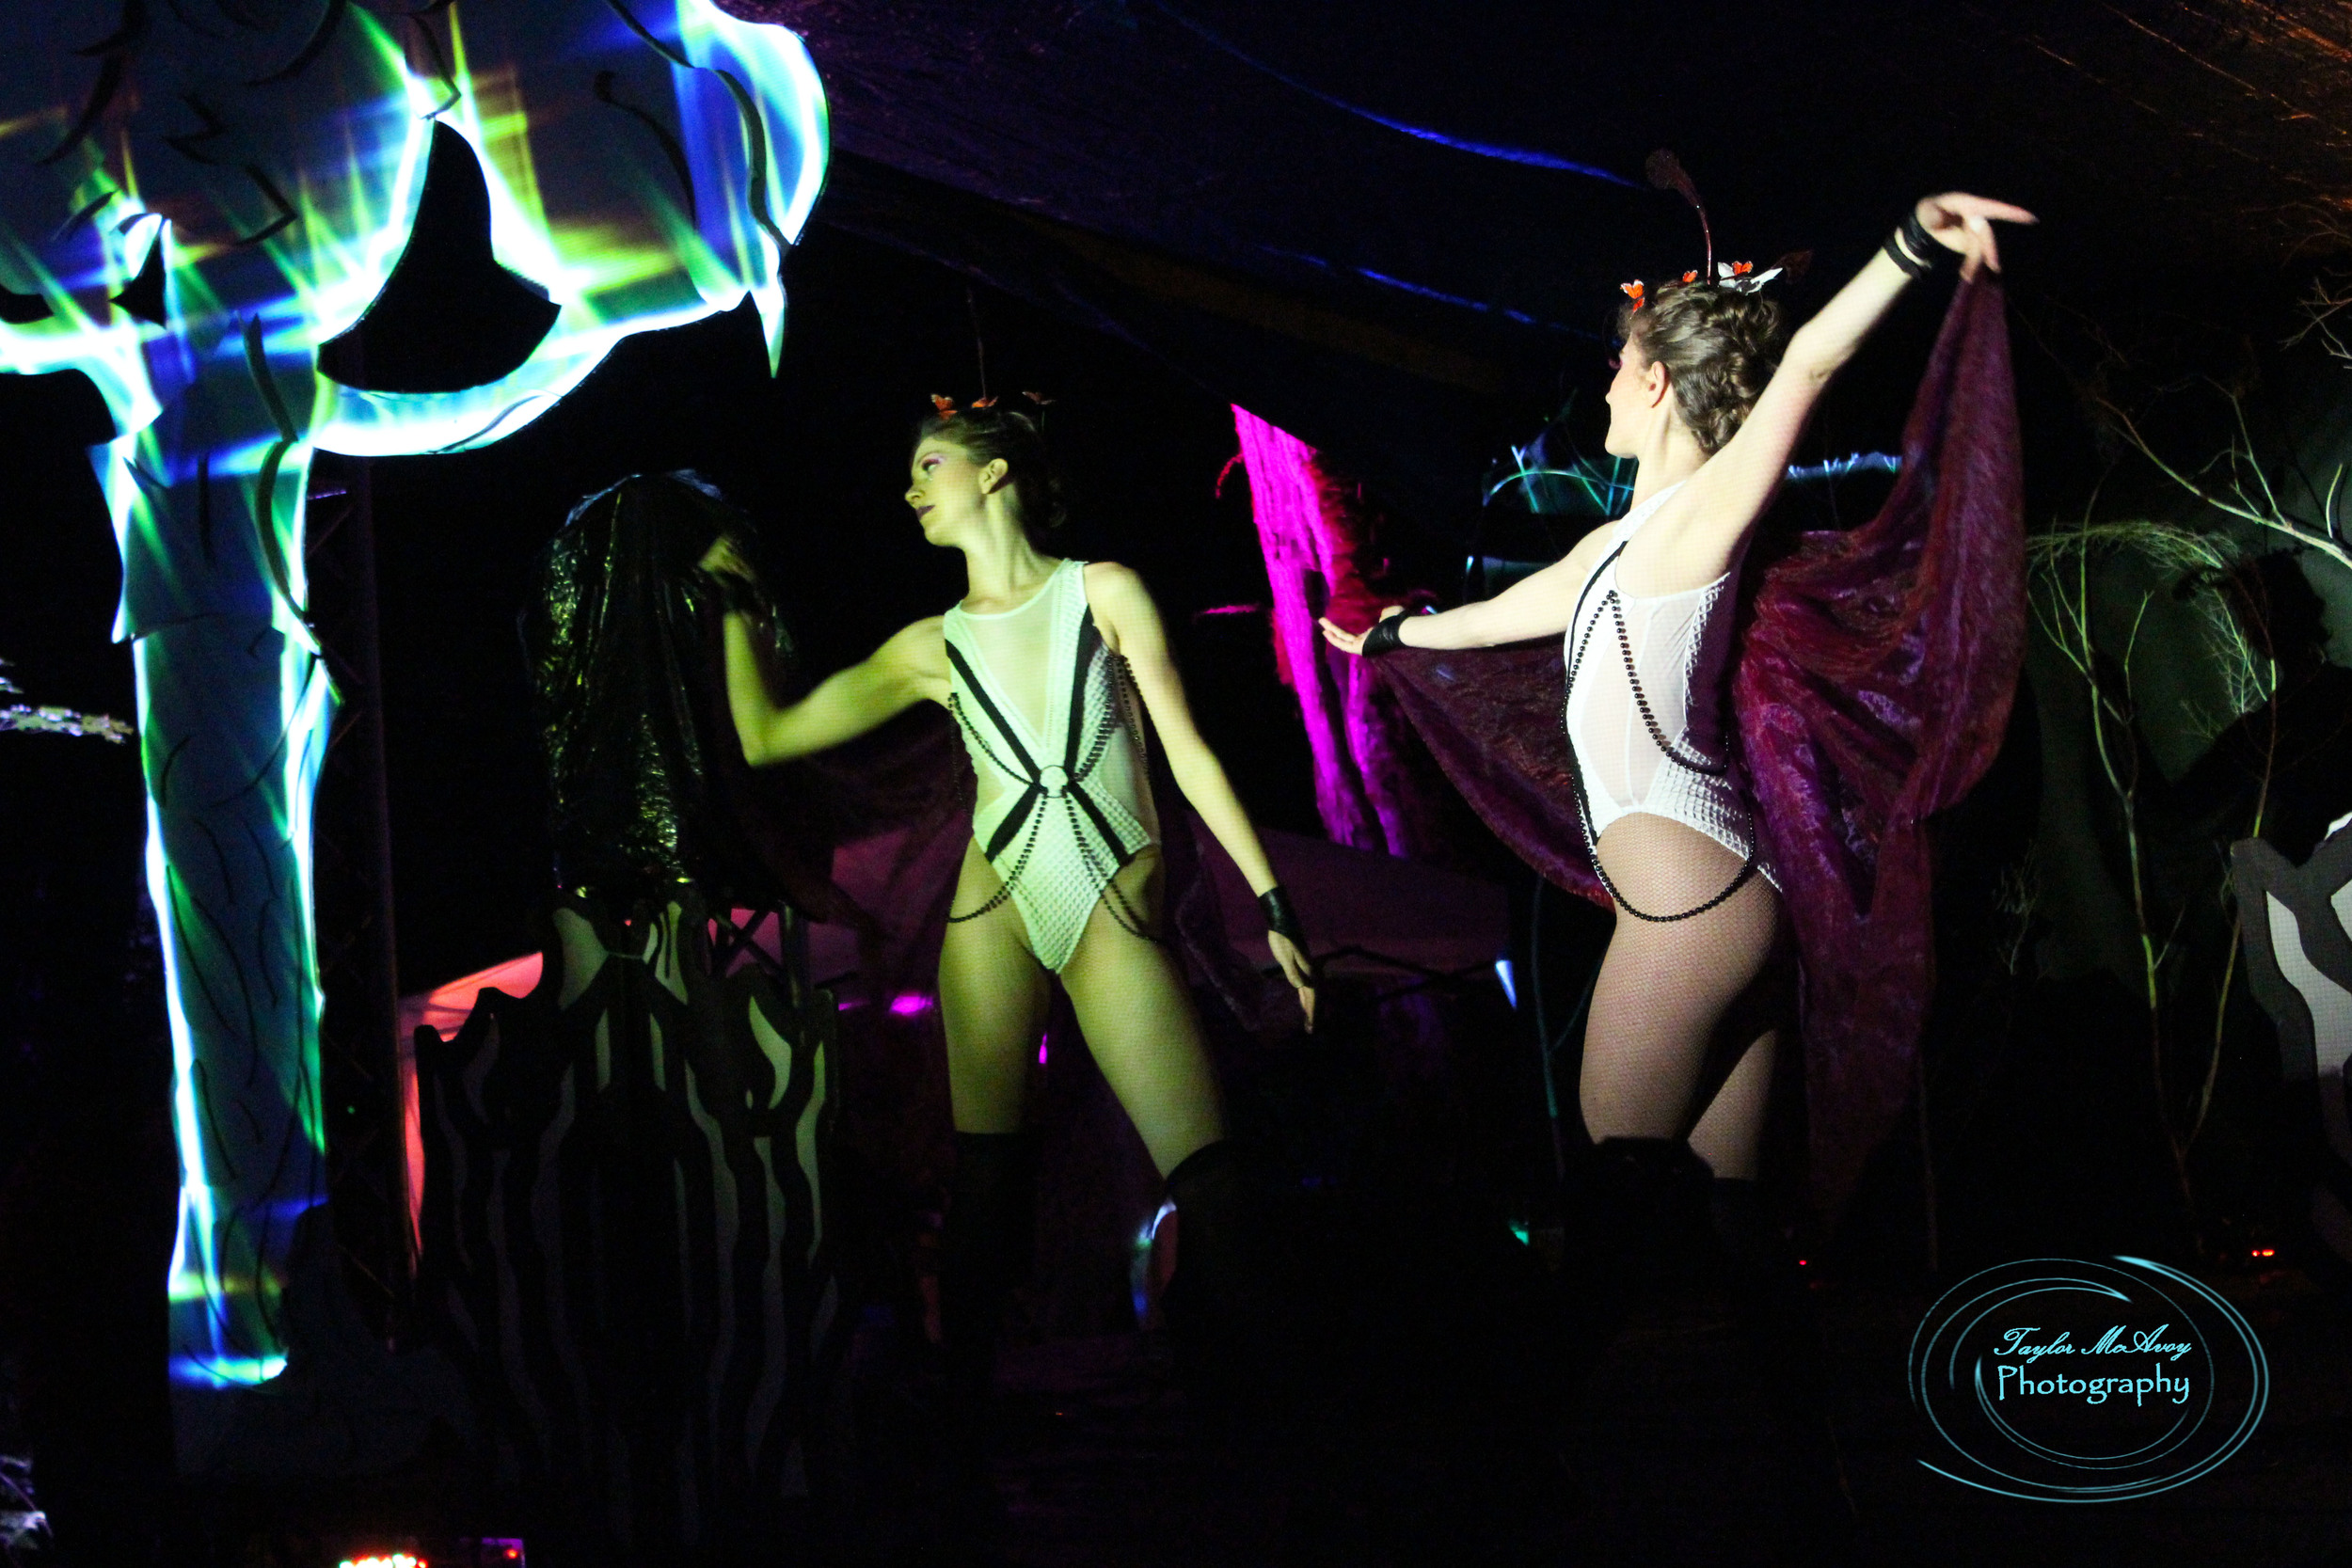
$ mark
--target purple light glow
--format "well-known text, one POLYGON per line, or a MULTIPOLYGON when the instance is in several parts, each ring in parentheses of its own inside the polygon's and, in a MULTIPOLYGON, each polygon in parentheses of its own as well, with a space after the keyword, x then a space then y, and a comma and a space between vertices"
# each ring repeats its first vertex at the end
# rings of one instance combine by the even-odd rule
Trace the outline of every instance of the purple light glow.
POLYGON ((1038 1055, 1038 1064, 1041 1067, 1047 1065, 1050 1043, 1050 1033, 1041 1037, 1038 1055))
POLYGON ((890 1010, 895 1016, 909 1017, 929 1011, 933 1005, 931 997, 918 993, 905 993, 893 998, 890 1004, 890 1010))
POLYGON ((1320 656, 1321 636, 1307 604, 1309 578, 1323 576, 1325 564, 1319 546, 1321 511, 1309 446, 1235 404, 1233 414, 1250 489, 1251 505, 1268 571, 1277 672, 1301 701, 1313 762, 1318 806, 1328 830, 1339 842, 1355 844, 1364 837, 1359 803, 1351 792, 1329 678, 1320 656))
POLYGON ((1334 842, 1407 857, 1426 851, 1431 834, 1425 800, 1401 763, 1391 730, 1399 721, 1375 702, 1376 678, 1365 661, 1340 654, 1325 643, 1310 604, 1371 601, 1357 562, 1365 525, 1317 472, 1314 449, 1237 405, 1232 409, 1271 590, 1273 639, 1278 673, 1298 698, 1314 766, 1318 810, 1334 842))

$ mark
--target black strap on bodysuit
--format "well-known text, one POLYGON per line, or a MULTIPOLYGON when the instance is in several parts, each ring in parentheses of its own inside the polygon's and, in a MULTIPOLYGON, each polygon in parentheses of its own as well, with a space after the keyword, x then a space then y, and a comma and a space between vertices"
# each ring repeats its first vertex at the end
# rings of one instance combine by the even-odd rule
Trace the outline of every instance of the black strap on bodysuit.
MULTIPOLYGON (((1041 803, 1057 796, 1042 778, 1043 769, 1036 763, 951 640, 945 647, 955 671, 1020 764, 1019 769, 1006 767, 951 691, 949 707, 961 724, 994 766, 1025 781, 1025 791, 982 850, 993 865, 1025 824, 1028 829, 1010 873, 999 872, 1003 886, 984 905, 964 914, 948 913, 949 923, 962 923, 989 913, 1008 900, 1030 859, 1044 818, 1041 803)), ((1093 657, 1104 645, 1089 606, 1081 624, 1070 705, 1070 718, 1061 769, 1066 779, 1057 795, 1073 816, 1082 810, 1106 844, 1117 846, 1119 837, 1102 808, 1085 785, 1124 716, 1115 696, 1085 753, 1080 757, 1088 681, 1093 657)), ((1105 868, 1084 831, 1073 832, 1089 873, 1111 897, 1115 917, 1134 935, 1155 941, 1115 885, 1118 863, 1105 868)))
MULTIPOLYGON (((1623 614, 1621 596, 1613 585, 1567 665, 1561 721, 1570 760, 1570 773, 1581 826, 1596 876, 1616 904, 1637 919, 1662 924, 1689 919, 1721 906, 1737 894, 1757 871, 1760 846, 1754 806, 1737 788, 1748 816, 1750 846, 1744 864, 1721 893, 1693 908, 1673 914, 1653 914, 1632 906, 1613 882, 1601 863, 1580 758, 1567 718, 1574 687, 1593 631, 1597 628, 1601 611, 1613 611, 1627 675, 1638 708, 1655 743, 1666 758, 1691 771, 1729 780, 1728 764, 1717 765, 1687 757, 1666 738, 1655 718, 1639 679, 1623 614)), ((1573 633, 1593 583, 1616 562, 1631 540, 1620 543, 1587 578, 1571 615, 1570 629, 1573 633)))

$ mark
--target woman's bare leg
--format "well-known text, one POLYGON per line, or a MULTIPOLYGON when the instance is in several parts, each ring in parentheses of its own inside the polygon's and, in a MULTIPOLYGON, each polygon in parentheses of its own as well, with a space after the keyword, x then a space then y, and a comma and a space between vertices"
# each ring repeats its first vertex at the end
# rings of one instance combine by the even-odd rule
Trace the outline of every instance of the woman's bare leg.
POLYGON ((1179 1267, 1162 1301, 1180 1375, 1189 1395, 1212 1407, 1233 1409, 1267 1396, 1299 1364, 1298 1354, 1276 1349, 1282 1324, 1294 1316, 1272 1290, 1262 1196, 1238 1148, 1225 1139, 1218 1086, 1188 987, 1178 959, 1167 947, 1129 928, 1135 923, 1158 935, 1161 916, 1160 862, 1156 849, 1147 849, 1128 863, 1097 906, 1061 977, 1096 1061, 1145 1143, 1177 1209, 1179 1267))
MULTIPOLYGON (((1579 1092, 1591 1137, 1673 1139, 1688 1129, 1693 1101, 1707 1084, 1708 1058, 1725 1016, 1766 971, 1781 919, 1778 893, 1758 875, 1722 906, 1686 920, 1655 924, 1620 911, 1592 999, 1579 1092)), ((1600 847, 1603 863, 1625 897, 1646 911, 1669 912, 1691 908, 1720 893, 1740 869, 1740 859, 1710 838, 1667 818, 1639 814, 1611 825, 1600 847)), ((1752 1176, 1772 1073, 1772 1036, 1748 1042, 1690 1135, 1692 1148, 1720 1176, 1752 1176)))
MULTIPOLYGON (((1023 1130, 1031 1069, 1050 1001, 1050 976, 1030 952, 1025 927, 1015 904, 1008 898, 985 915, 947 925, 941 954, 939 986, 947 1053, 953 1126, 958 1132, 1004 1134, 1023 1130)), ((1001 890, 1002 882, 975 842, 967 841, 953 908, 958 912, 981 907, 1001 890)))
POLYGON ((1160 916, 1159 855, 1149 847, 1125 865, 1091 914, 1089 924, 1060 975, 1092 1053, 1164 1177, 1196 1151, 1223 1138, 1221 1098, 1194 1005, 1179 962, 1167 947, 1127 929, 1117 900, 1156 932, 1160 916))
POLYGON ((1756 1180, 1761 1135, 1768 1108, 1779 1034, 1772 1030, 1747 1043, 1721 1088, 1717 1090, 1691 1132, 1688 1145, 1718 1179, 1750 1180, 1756 1180))

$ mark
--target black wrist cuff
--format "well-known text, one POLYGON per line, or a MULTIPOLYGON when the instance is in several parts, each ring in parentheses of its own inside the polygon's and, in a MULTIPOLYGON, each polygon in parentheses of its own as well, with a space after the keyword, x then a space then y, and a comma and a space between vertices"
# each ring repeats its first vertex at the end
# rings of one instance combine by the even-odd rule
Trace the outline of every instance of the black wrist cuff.
POLYGON ((1934 271, 1945 250, 1933 240, 1920 221, 1915 208, 1906 213, 1903 220, 1888 237, 1883 247, 1886 253, 1905 274, 1914 278, 1925 277, 1934 271))
POLYGON ((1380 618, 1366 633, 1361 647, 1361 656, 1367 657, 1379 657, 1405 645, 1401 638, 1401 626, 1409 612, 1403 612, 1396 615, 1380 618))
POLYGON ((1308 942, 1303 925, 1282 888, 1278 884, 1259 896, 1259 906, 1270 932, 1279 933, 1297 946, 1304 955, 1308 950, 1308 942))

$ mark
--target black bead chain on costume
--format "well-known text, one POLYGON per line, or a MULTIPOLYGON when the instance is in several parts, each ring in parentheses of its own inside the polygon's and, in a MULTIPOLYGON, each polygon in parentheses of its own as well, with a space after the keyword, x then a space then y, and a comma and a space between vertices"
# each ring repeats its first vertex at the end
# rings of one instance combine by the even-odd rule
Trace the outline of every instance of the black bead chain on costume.
MULTIPOLYGON (((1619 891, 1603 867, 1592 824, 1592 813, 1567 714, 1577 678, 1602 610, 1614 610, 1617 634, 1631 691, 1650 735, 1665 757, 1689 770, 1711 776, 1728 777, 1728 766, 1692 761, 1669 743, 1656 721, 1636 673, 1619 595, 1613 585, 1603 598, 1568 664, 1560 719, 1571 766, 1569 770, 1581 830, 1596 876, 1616 904, 1637 919, 1659 924, 1684 921, 1721 906, 1737 894, 1757 871, 1759 843, 1754 806, 1741 792, 1741 802, 1748 815, 1748 854, 1743 865, 1723 891, 1703 903, 1675 914, 1654 914, 1636 908, 1619 891)), ((1571 618, 1571 628, 1580 618, 1589 589, 1628 547, 1621 542, 1586 580, 1571 618)))
MULTIPOLYGON (((1124 658, 1105 650, 1091 674, 1100 679, 1106 665, 1116 689, 1081 765, 1072 770, 1060 797, 1088 873, 1095 881, 1098 899, 1107 895, 1115 920, 1132 934, 1149 942, 1159 942, 1116 884, 1117 865, 1106 867, 1100 851, 1086 833, 1074 793, 1098 765, 1111 739, 1128 720, 1124 701, 1131 693, 1124 658)), ((963 923, 990 913, 1009 900, 1027 865, 1045 819, 1046 797, 1041 797, 1035 807, 1010 873, 1003 873, 1001 888, 980 907, 961 914, 948 913, 948 923, 963 923)), ((1023 778, 1021 771, 1004 765, 980 730, 969 721, 957 692, 949 692, 949 710, 991 763, 1010 778, 1023 778)), ((1086 693, 1073 693, 1073 700, 1082 701, 1086 693)))
MULTIPOLYGON (((1010 874, 1003 874, 999 890, 980 907, 962 914, 949 912, 946 918, 949 924, 961 923, 978 918, 1002 906, 1012 895, 1012 889, 1028 863, 1042 819, 1042 813, 1033 815, 1010 874)), ((1019 777, 1012 769, 1006 768, 987 744, 978 728, 970 722, 956 693, 950 691, 948 705, 952 714, 993 763, 1007 773, 1019 777)))
MULTIPOLYGON (((1130 722, 1141 701, 1132 683, 1132 673, 1123 656, 1106 649, 1096 669, 1105 670, 1113 689, 1104 705, 1104 716, 1086 757, 1072 781, 1073 785, 1090 774, 1120 727, 1130 722)), ((1120 867, 1115 864, 1105 873, 1075 816, 1074 802, 1068 807, 1072 812, 1073 834, 1092 874, 1099 878, 1098 897, 1107 894, 1115 918, 1128 932, 1149 942, 1160 941, 1145 927, 1149 924, 1136 914, 1115 880, 1120 867)), ((1139 752, 1142 739, 1137 734, 1139 752)))
MULTIPOLYGON (((1632 694, 1649 734, 1663 754, 1691 771, 1709 776, 1724 777, 1728 775, 1728 765, 1714 765, 1687 757, 1666 738, 1654 716, 1639 679, 1623 612, 1621 596, 1613 586, 1605 596, 1600 609, 1613 612, 1615 631, 1632 694)), ((1565 707, 1564 700, 1563 720, 1565 725, 1565 707)))

